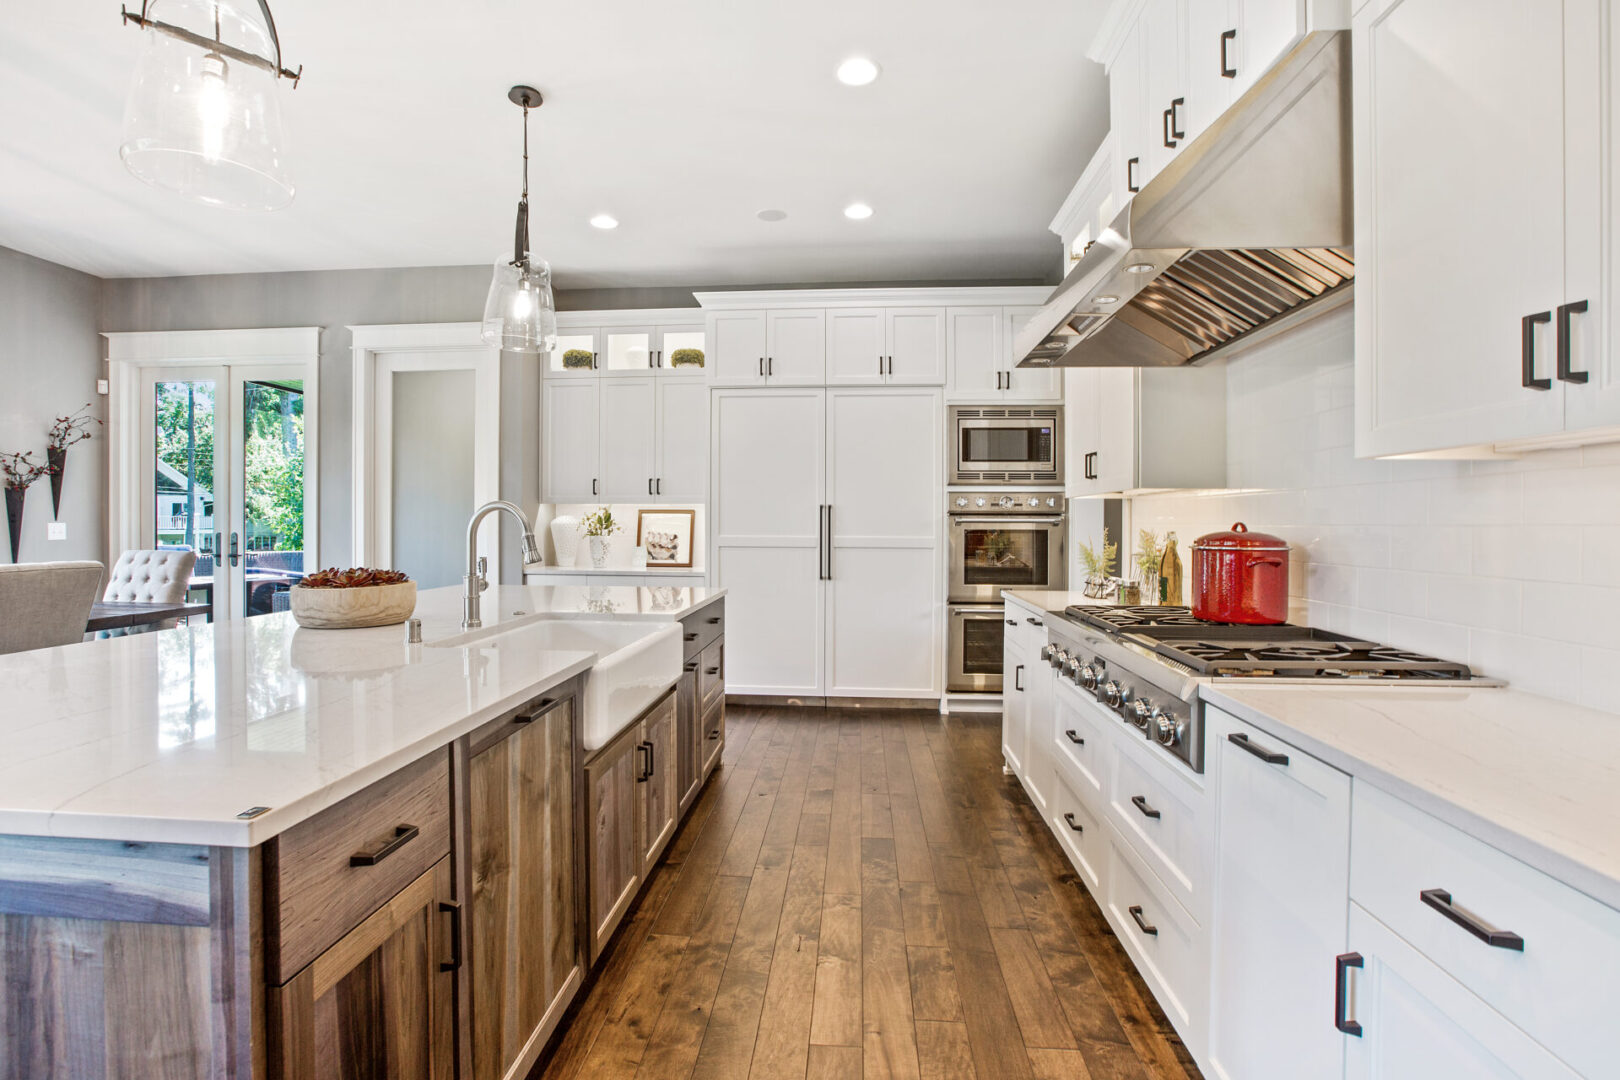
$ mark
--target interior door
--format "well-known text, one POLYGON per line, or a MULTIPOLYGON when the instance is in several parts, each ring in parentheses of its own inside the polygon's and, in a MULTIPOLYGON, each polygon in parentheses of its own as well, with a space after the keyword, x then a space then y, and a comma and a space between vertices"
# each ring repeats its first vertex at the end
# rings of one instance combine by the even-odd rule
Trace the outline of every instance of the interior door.
MULTIPOLYGON (((145 478, 141 510, 140 544, 156 548, 189 547, 199 552, 188 595, 199 602, 212 602, 215 620, 233 616, 239 595, 226 577, 231 540, 230 376, 226 367, 145 367, 141 371, 141 476, 145 478)), ((235 538, 240 563, 241 535, 235 538)))
POLYGON ((554 380, 548 378, 544 385, 544 419, 542 435, 544 443, 544 494, 549 501, 575 503, 596 499, 600 486, 598 479, 600 442, 599 411, 601 379, 554 380))
POLYGON ((885 338, 885 352, 887 356, 887 383, 895 385, 913 385, 936 386, 945 383, 945 308, 890 308, 884 310, 885 338))
POLYGON ((306 523, 313 523, 316 511, 306 481, 306 396, 304 364, 231 365, 229 430, 230 480, 229 522, 231 538, 239 538, 240 555, 232 559, 228 542, 224 569, 235 613, 255 616, 289 609, 289 589, 315 566, 305 542, 306 523))
POLYGON ((885 311, 877 308, 833 309, 827 312, 827 380, 829 384, 848 385, 877 385, 885 382, 885 311))
POLYGON ((655 495, 657 443, 655 426, 657 409, 655 381, 652 377, 636 378, 605 378, 600 385, 600 405, 599 498, 603 500, 635 501, 652 499, 655 495))
POLYGON ((734 693, 821 695, 825 635, 820 510, 825 501, 825 392, 819 389, 776 388, 759 390, 723 390, 713 393, 710 454, 715 585, 728 589, 728 689, 734 693))
POLYGON ((939 491, 943 488, 943 405, 938 390, 850 389, 827 392, 827 497, 830 539, 827 594, 827 694, 842 696, 927 696, 939 693, 941 588, 939 491))

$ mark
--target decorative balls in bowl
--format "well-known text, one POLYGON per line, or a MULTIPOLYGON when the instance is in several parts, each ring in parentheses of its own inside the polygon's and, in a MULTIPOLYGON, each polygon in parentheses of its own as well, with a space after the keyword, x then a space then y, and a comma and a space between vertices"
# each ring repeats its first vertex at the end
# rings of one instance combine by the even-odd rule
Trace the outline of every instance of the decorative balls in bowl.
POLYGON ((290 609, 299 626, 318 629, 362 628, 398 624, 410 617, 416 604, 416 583, 399 571, 354 568, 339 570, 334 568, 311 573, 290 589, 290 609))

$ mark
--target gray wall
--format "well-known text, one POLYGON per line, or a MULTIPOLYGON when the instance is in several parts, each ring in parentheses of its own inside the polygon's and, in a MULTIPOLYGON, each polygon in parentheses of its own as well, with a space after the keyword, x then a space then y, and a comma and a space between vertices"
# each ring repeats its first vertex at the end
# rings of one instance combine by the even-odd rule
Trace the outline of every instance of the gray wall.
MULTIPOLYGON (((96 380, 103 375, 102 350, 97 331, 97 305, 101 281, 86 274, 0 247, 0 451, 30 450, 43 461, 48 430, 57 416, 70 414, 89 401, 96 416, 104 417, 105 399, 96 393, 96 380)), ((61 517, 69 532, 65 541, 46 541, 46 527, 51 518, 49 480, 44 478, 28 491, 20 561, 95 559, 105 562, 106 448, 104 429, 97 427, 92 439, 70 449, 64 477, 61 517)), ((9 544, 0 524, 0 561, 10 560, 9 544)))

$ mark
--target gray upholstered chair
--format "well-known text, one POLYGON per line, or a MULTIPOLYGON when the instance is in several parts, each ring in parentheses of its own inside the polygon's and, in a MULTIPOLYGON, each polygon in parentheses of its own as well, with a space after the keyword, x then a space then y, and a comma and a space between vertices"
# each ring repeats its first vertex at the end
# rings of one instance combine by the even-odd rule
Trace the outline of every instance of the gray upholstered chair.
POLYGON ((30 563, 0 566, 0 654, 77 643, 83 639, 92 606, 96 599, 105 568, 101 563, 92 561, 30 563))
MULTIPOLYGON (((184 601, 197 557, 196 551, 183 548, 149 550, 127 550, 122 553, 113 568, 102 599, 109 602, 180 603, 184 601)), ((179 620, 167 620, 162 623, 130 629, 135 630, 173 628, 179 620)))

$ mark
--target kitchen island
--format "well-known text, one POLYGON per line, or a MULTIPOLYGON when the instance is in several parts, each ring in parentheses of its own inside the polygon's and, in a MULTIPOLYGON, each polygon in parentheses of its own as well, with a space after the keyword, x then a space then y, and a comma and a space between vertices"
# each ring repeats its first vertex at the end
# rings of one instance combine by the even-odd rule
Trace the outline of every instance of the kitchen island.
POLYGON ((613 927, 588 915, 604 905, 622 915, 723 746, 723 607, 721 591, 497 587, 484 594, 484 627, 461 631, 459 589, 425 590, 418 599, 423 642, 407 643, 404 625, 341 632, 300 629, 286 613, 0 657, 0 736, 8 750, 0 770, 0 970, 8 999, 0 1009, 0 1076, 520 1076, 534 1061, 613 927), (616 681, 592 717, 592 679, 616 681), (617 887, 600 905, 590 880, 617 887))

